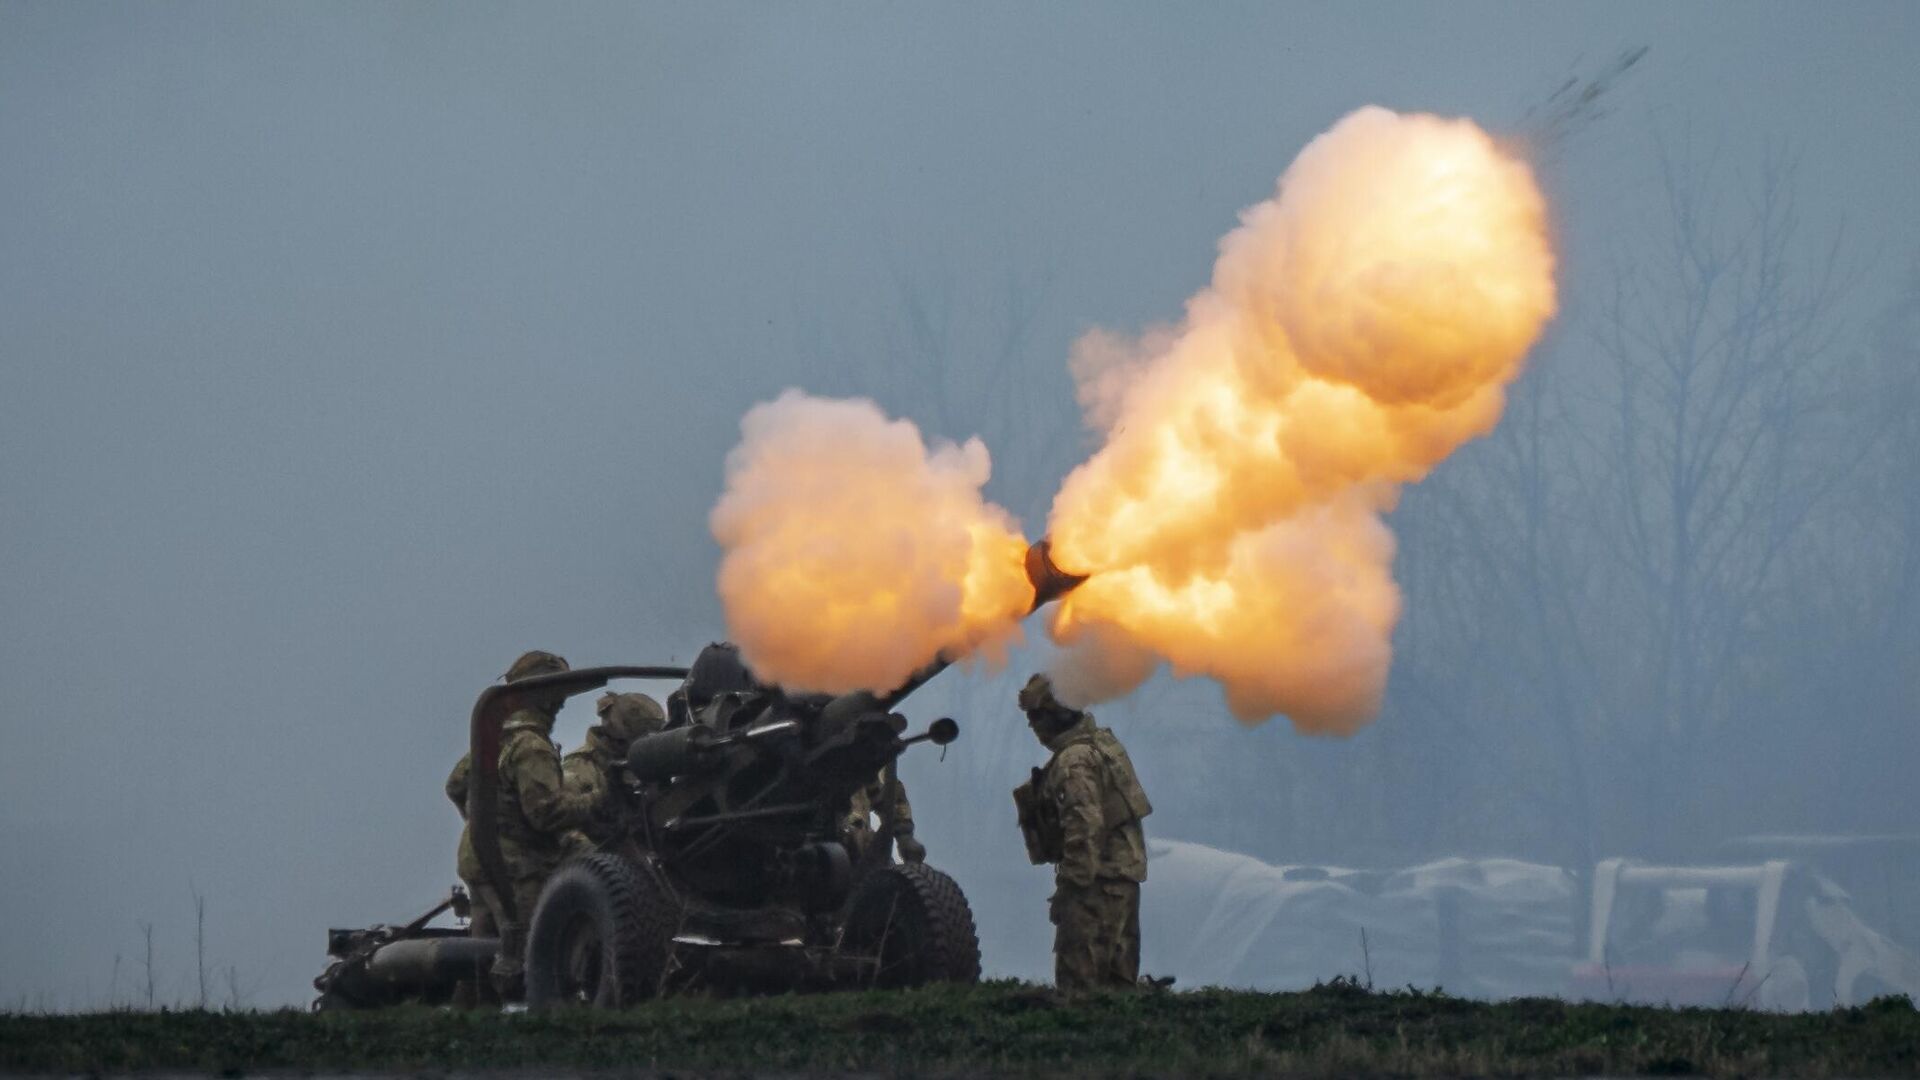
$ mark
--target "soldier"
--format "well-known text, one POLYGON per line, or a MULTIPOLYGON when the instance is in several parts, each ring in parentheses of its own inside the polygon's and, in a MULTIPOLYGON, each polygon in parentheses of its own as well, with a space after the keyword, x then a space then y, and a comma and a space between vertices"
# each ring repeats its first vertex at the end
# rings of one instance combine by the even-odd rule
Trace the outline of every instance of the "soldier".
POLYGON ((591 813, 583 829, 591 846, 603 842, 615 834, 621 817, 619 799, 620 771, 634 739, 662 730, 667 717, 658 702, 644 693, 606 693, 595 703, 599 722, 587 730, 585 744, 562 759, 563 774, 568 788, 586 799, 591 813))
POLYGON ((911 805, 895 764, 888 764, 873 782, 854 794, 844 832, 850 857, 856 865, 871 859, 877 862, 891 861, 892 849, 882 850, 878 843, 890 837, 902 861, 916 863, 925 861, 926 849, 915 837, 911 805))
POLYGON ((467 796, 470 784, 471 756, 464 753, 452 770, 445 784, 445 793, 457 808, 463 822, 463 826, 457 850, 457 872, 471 901, 470 935, 477 937, 493 937, 497 932, 490 909, 481 901, 479 889, 485 878, 471 844, 470 826, 467 822, 467 796))
MULTIPOLYGON (((498 933, 491 908, 484 900, 481 885, 485 878, 472 847, 470 829, 467 823, 467 794, 470 781, 471 753, 461 756, 450 774, 444 790, 460 813, 463 826, 458 846, 457 871, 468 897, 469 935, 476 938, 496 938, 498 933)), ((453 999, 458 1008, 472 1008, 484 1001, 492 1001, 491 988, 482 980, 463 980, 456 984, 453 999)))
POLYGON ((1020 692, 1017 700, 1036 736, 1053 754, 1047 765, 1013 793, 1032 862, 1056 864, 1056 888, 1050 900, 1050 917, 1055 927, 1056 987, 1065 992, 1136 986, 1139 962, 1139 897, 1147 869, 1141 820, 1152 811, 1124 748, 1110 730, 1096 726, 1091 714, 1060 703, 1047 676, 1035 674, 1020 692))
MULTIPOLYGON (((470 823, 461 838, 458 869, 477 905, 500 931, 500 951, 492 972, 497 988, 508 997, 520 981, 526 926, 545 880, 567 852, 565 833, 586 823, 589 807, 587 799, 564 784, 557 747, 549 734, 564 697, 556 696, 521 706, 507 718, 503 728, 498 770, 500 846, 518 918, 506 920, 501 899, 483 870, 471 843, 470 823)), ((551 653, 530 651, 516 660, 505 676, 509 683, 537 675, 569 670, 566 660, 551 653)), ((464 756, 448 779, 447 794, 458 805, 465 809, 472 762, 464 756)))

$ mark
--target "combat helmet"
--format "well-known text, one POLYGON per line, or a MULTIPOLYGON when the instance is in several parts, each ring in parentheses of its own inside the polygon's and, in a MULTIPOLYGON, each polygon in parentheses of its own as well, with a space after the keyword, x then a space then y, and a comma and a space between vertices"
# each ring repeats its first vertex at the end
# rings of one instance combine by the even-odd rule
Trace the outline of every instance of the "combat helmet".
POLYGON ((1071 727, 1086 715, 1083 711, 1065 704, 1056 696, 1051 679, 1045 674, 1035 673, 1020 690, 1017 698, 1018 704, 1043 740, 1071 727))
POLYGON ((505 674, 505 681, 510 683, 538 675, 569 671, 570 667, 567 661, 556 654, 539 650, 531 650, 524 653, 514 661, 505 674))
POLYGON ((596 712, 600 721, 594 726, 612 745, 617 754, 624 755, 626 749, 634 739, 661 730, 665 723, 665 713, 657 701, 643 693, 623 693, 607 692, 596 701, 596 712))
POLYGON ((1048 709, 1073 711, 1056 697, 1050 677, 1043 673, 1035 673, 1026 683, 1018 693, 1017 701, 1020 709, 1025 712, 1032 712, 1048 709))

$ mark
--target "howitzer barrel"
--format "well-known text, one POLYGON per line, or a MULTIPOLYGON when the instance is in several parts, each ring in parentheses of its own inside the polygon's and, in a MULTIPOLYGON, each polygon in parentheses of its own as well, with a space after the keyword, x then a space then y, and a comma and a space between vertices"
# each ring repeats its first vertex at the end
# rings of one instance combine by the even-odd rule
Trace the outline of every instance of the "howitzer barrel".
POLYGON ((1089 575, 1066 573, 1054 562, 1051 553, 1051 539, 1044 538, 1029 546, 1024 558, 1024 571, 1036 593, 1028 614, 1070 592, 1086 581, 1089 575))
POLYGON ((705 771, 715 763, 717 751, 715 744, 717 733, 705 726, 692 725, 646 735, 633 741, 627 757, 627 769, 640 783, 663 783, 674 777, 705 771))
MULTIPOLYGON (((1050 539, 1044 538, 1029 546, 1023 560, 1025 573, 1034 591, 1034 598, 1027 612, 1028 616, 1046 604, 1062 597, 1086 581, 1089 575, 1076 575, 1064 571, 1052 560, 1050 539)), ((891 709, 920 687, 950 666, 953 659, 942 655, 915 672, 899 687, 888 693, 875 697, 874 706, 883 712, 891 709)))
POLYGON ((798 726, 793 720, 785 720, 740 731, 722 733, 702 725, 692 725, 643 736, 631 744, 626 763, 628 771, 641 783, 663 783, 673 778, 706 771, 720 762, 720 753, 725 747, 795 730, 798 726))
POLYGON ((435 937, 396 941, 378 948, 367 963, 369 975, 402 991, 423 992, 453 984, 462 979, 484 978, 498 951, 498 938, 435 937))

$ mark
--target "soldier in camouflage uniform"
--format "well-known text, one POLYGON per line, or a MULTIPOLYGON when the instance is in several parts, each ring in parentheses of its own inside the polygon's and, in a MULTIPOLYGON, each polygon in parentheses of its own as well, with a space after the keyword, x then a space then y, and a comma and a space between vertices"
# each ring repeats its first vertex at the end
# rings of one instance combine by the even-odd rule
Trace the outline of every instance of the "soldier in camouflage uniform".
MULTIPOLYGON (((457 871, 469 898, 469 935, 476 938, 495 938, 499 934, 491 907, 483 899, 482 887, 485 877, 472 848, 467 801, 471 772, 471 753, 462 755, 446 781, 445 791, 460 813, 463 824, 457 851, 457 871)), ((469 1008, 494 999, 490 988, 478 980, 461 980, 456 986, 453 999, 458 1007, 469 1008)))
MULTIPOLYGON (((618 834, 620 775, 631 743, 641 736, 660 731, 665 726, 665 714, 658 702, 644 693, 607 693, 595 703, 599 722, 588 729, 584 745, 562 758, 562 769, 567 788, 586 800, 591 810, 583 831, 588 849, 618 834)), ((582 846, 577 839, 572 846, 582 846)))
POLYGON ((857 865, 871 859, 877 862, 890 862, 892 850, 880 851, 876 845, 881 838, 890 836, 902 861, 916 863, 925 861, 926 849, 915 837, 912 810, 903 782, 898 778, 896 765, 888 764, 875 780, 854 794, 843 835, 852 861, 857 865))
POLYGON ((1047 676, 1035 674, 1017 698, 1036 736, 1052 753, 1051 759, 1014 793, 1032 862, 1056 864, 1056 888, 1049 904, 1055 928, 1056 986, 1063 991, 1131 987, 1138 981, 1140 884, 1146 879, 1146 858, 1141 820, 1152 811, 1125 750, 1110 730, 1096 726, 1091 714, 1060 703, 1047 676))
MULTIPOLYGON (((493 973, 496 986, 508 994, 521 978, 525 930, 545 880, 566 854, 565 834, 585 824, 590 809, 587 798, 566 788, 557 747, 551 739, 552 724, 565 698, 558 696, 521 707, 508 717, 503 728, 498 770, 500 846, 518 918, 506 920, 502 901, 481 866, 471 842, 470 826, 463 832, 459 854, 459 871, 479 909, 484 909, 500 935, 501 945, 493 973)), ((508 683, 537 675, 570 670, 565 660, 548 652, 530 651, 516 660, 505 676, 508 683)), ((464 756, 447 780, 447 795, 465 809, 472 762, 464 756)))

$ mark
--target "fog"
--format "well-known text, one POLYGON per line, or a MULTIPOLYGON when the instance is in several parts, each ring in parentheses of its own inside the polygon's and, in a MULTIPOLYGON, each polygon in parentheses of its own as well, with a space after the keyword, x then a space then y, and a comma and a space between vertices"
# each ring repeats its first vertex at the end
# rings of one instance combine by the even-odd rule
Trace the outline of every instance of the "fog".
MULTIPOLYGON (((156 1000, 221 1005, 305 1004, 329 928, 410 919, 452 885, 458 817, 441 792, 475 695, 527 647, 586 664, 683 662, 724 631, 708 519, 743 412, 787 389, 870 398, 937 438, 982 437, 994 459, 986 494, 1037 534, 1061 477, 1089 451, 1066 363, 1077 337, 1177 320, 1227 232, 1309 139, 1361 104, 1472 117, 1494 132, 1526 133, 1554 89, 1643 44, 1650 49, 1564 140, 1532 147, 1553 210, 1561 308, 1493 435, 1459 451, 1391 514, 1404 605, 1383 712, 1345 740, 1234 722, 1213 683, 1164 676, 1096 712, 1125 739, 1157 809, 1147 833, 1273 863, 1392 870, 1450 856, 1517 859, 1584 875, 1610 856, 1686 865, 1779 854, 1736 843, 1754 834, 1920 835, 1920 222, 1912 201, 1920 164, 1920 11, 1909 5, 814 5, 121 5, 0 3, 0 658, 0 1007, 57 1009, 146 1002, 149 927, 156 1000)), ((904 759, 923 841, 973 897, 989 975, 1047 978, 1046 871, 1027 865, 1008 793, 1043 756, 1013 704, 1014 688, 1049 655, 1037 620, 1005 670, 954 669, 907 703, 912 717, 957 716, 961 741, 904 759)), ((1854 891, 1861 919, 1920 950, 1914 846, 1891 841, 1854 891)), ((1184 913, 1192 882, 1163 874, 1149 880, 1146 966, 1178 974, 1186 958, 1152 936, 1184 913)), ((573 748, 591 715, 576 701, 556 731, 573 748)))

